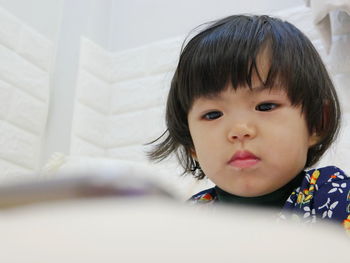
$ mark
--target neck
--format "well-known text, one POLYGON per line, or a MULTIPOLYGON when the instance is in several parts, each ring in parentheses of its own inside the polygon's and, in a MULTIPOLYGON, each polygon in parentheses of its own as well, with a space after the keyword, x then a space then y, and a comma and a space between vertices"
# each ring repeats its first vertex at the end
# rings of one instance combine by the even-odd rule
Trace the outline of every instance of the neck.
POLYGON ((232 203, 242 205, 249 205, 265 207, 269 207, 282 208, 288 198, 294 189, 298 187, 305 175, 304 171, 299 174, 291 181, 284 186, 271 193, 265 195, 254 197, 243 197, 234 195, 224 191, 217 186, 215 187, 219 201, 225 203, 232 203))

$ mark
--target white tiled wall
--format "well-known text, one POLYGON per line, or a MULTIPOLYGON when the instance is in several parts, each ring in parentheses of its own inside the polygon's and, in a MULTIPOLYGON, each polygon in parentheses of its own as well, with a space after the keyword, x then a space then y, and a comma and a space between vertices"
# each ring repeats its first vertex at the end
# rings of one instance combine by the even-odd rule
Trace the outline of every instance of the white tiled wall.
POLYGON ((49 73, 50 65, 53 54, 53 47, 52 43, 6 11, 0 8, 0 147, 0 180, 3 181, 16 175, 22 175, 31 173, 39 168, 39 162, 41 151, 42 139, 45 128, 48 110, 49 98, 49 73))
POLYGON ((130 159, 146 161, 145 155, 142 151, 142 145, 156 138, 165 129, 164 122, 164 104, 169 86, 172 73, 180 51, 181 39, 177 38, 153 44, 148 46, 119 53, 109 53, 87 39, 81 39, 81 53, 76 102, 73 124, 71 154, 78 155, 101 156, 102 151, 105 157, 116 157, 120 159, 130 159), (127 155, 126 151, 128 147, 133 147, 133 151, 127 155))

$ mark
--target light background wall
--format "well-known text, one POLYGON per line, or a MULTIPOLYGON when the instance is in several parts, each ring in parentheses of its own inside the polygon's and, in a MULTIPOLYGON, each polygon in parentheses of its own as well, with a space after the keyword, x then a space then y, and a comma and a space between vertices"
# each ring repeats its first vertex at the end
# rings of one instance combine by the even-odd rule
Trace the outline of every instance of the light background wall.
POLYGON ((241 13, 263 13, 270 14, 275 11, 292 7, 304 4, 304 0, 249 0, 245 1, 237 0, 217 0, 219 1, 208 0, 128 0, 112 1, 111 38, 111 47, 114 51, 126 49, 139 46, 148 43, 167 38, 186 34, 192 29, 200 24, 229 15, 241 13))
POLYGON ((2 7, 15 16, 20 20, 24 22, 29 26, 35 29, 39 33, 43 35, 50 40, 54 41, 57 37, 57 35, 61 21, 62 7, 65 0, 30 0, 26 1, 16 0, 0 0, 0 6, 2 7))

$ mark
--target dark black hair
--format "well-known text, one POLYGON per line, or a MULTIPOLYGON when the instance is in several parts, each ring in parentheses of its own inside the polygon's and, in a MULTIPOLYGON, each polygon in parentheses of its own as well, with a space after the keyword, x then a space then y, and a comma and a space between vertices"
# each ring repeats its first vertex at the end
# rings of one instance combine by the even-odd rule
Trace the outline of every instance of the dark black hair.
POLYGON ((339 129, 340 119, 340 107, 336 92, 328 73, 318 53, 310 41, 303 33, 290 23, 269 16, 241 15, 234 15, 211 23, 189 40, 187 44, 183 46, 178 64, 172 80, 166 107, 166 121, 167 129, 164 134, 151 143, 158 142, 148 156, 153 160, 163 160, 174 152, 184 169, 184 173, 192 172, 199 179, 205 178, 205 174, 199 169, 199 164, 191 157, 194 147, 188 125, 187 117, 195 98, 219 93, 227 87, 227 83, 231 83, 234 89, 244 85, 251 87, 252 74, 254 71, 258 73, 256 62, 257 57, 265 47, 269 50, 270 68, 266 79, 261 81, 266 88, 270 88, 278 82, 281 86, 285 88, 292 105, 300 105, 304 114, 310 134, 315 132, 321 138, 317 144, 309 148, 305 168, 315 164, 335 139, 339 129))

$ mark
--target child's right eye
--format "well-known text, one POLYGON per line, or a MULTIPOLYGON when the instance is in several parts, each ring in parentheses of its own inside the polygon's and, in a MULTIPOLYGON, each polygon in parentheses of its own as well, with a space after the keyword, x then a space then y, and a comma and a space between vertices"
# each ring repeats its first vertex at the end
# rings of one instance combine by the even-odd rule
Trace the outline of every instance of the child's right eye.
POLYGON ((202 118, 206 120, 212 120, 220 118, 223 114, 222 112, 218 111, 213 111, 209 112, 203 115, 202 118))

